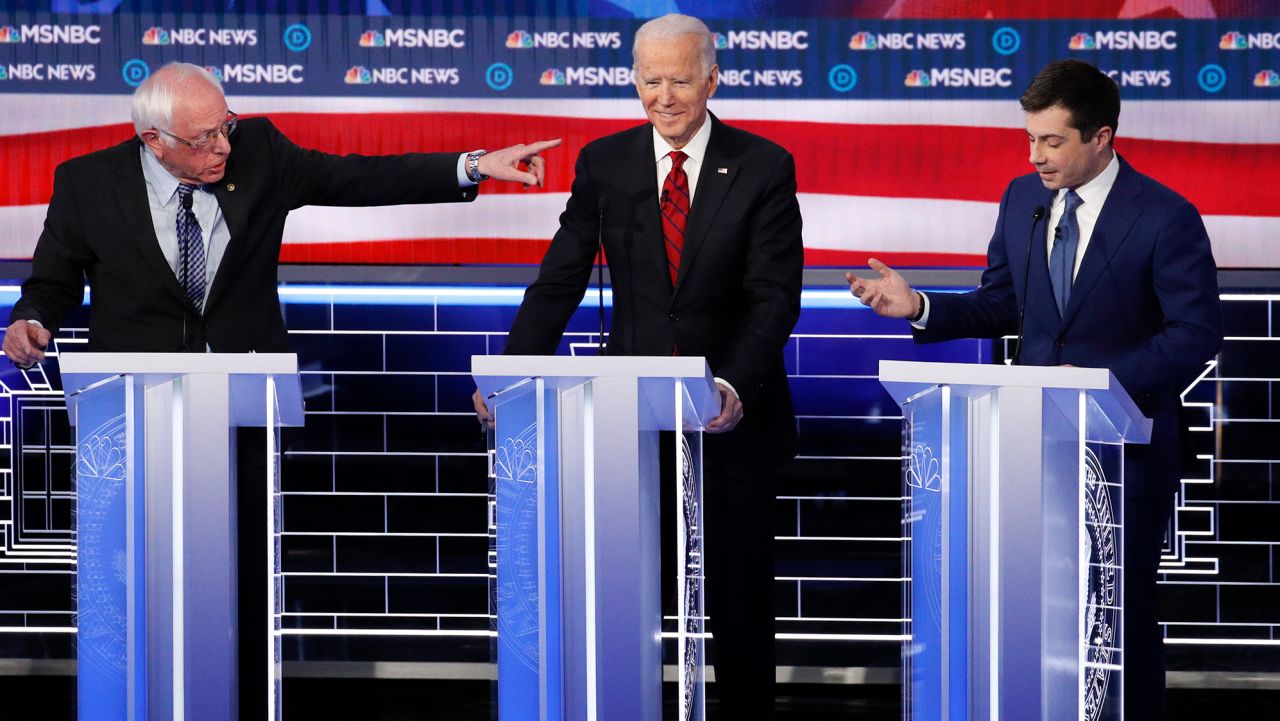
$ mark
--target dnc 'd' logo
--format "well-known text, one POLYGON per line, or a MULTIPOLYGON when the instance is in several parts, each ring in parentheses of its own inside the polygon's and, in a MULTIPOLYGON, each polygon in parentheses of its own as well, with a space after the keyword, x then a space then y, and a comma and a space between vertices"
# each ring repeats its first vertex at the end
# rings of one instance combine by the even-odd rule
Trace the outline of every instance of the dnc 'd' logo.
POLYGON ((1266 69, 1258 72, 1254 77, 1253 84, 1255 87, 1268 88, 1280 88, 1280 73, 1270 69, 1266 69))

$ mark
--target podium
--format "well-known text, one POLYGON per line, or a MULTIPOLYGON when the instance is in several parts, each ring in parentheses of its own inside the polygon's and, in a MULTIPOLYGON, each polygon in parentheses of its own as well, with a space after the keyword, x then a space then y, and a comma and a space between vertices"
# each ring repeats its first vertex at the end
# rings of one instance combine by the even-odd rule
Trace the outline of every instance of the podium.
MULTIPOLYGON (((279 610, 279 476, 276 458, 278 426, 302 426, 303 410, 296 358, 293 354, 190 354, 66 353, 58 358, 76 445, 77 509, 78 718, 82 721, 141 721, 160 719, 227 721, 237 715, 237 553, 260 553, 275 571, 267 608, 279 610), (236 549, 235 428, 239 426, 265 426, 269 493, 261 499, 268 507, 267 543, 260 549, 236 549)), ((262 619, 262 654, 269 659, 267 718, 280 718, 280 656, 278 628, 272 616, 262 619)))
POLYGON ((1014 719, 1021 721, 1094 721, 1123 718, 1123 443, 1149 443, 1151 426, 1108 369, 1095 369, 881 361, 879 379, 904 410, 904 531, 911 551, 904 555, 904 608, 908 616, 903 662, 904 719, 915 721, 1014 719))
POLYGON ((703 357, 607 357, 473 356, 472 374, 496 419, 491 471, 497 507, 490 510, 495 537, 498 692, 498 714, 502 721, 568 720, 657 721, 661 719, 660 462, 676 463, 677 508, 661 509, 677 517, 679 719, 701 721, 704 707, 701 547, 701 427, 720 412, 719 393, 703 357), (659 431, 678 431, 678 452, 668 462, 659 460, 659 431))

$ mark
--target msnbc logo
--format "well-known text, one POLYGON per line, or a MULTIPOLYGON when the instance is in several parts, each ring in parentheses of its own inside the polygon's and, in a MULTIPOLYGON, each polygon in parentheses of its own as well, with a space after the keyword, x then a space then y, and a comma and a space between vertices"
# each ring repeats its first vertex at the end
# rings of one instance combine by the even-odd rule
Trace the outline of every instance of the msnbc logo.
POLYGON ((216 78, 220 82, 224 82, 224 72, 222 68, 214 66, 205 66, 204 69, 216 78))
POLYGON ((344 82, 347 84, 372 84, 373 80, 371 71, 362 66, 353 66, 345 73, 344 82))
POLYGON ((541 85, 551 85, 562 86, 567 84, 567 80, 564 72, 558 69, 547 69, 541 75, 539 81, 541 85))
POLYGON ((1267 69, 1259 72, 1254 76, 1253 83, 1254 87, 1273 88, 1280 88, 1280 74, 1273 70, 1267 69))
POLYGON ((528 33, 524 31, 516 31, 509 34, 506 41, 506 47, 514 49, 523 49, 532 48, 534 45, 533 37, 528 33))
POLYGON ((849 48, 853 50, 875 50, 878 48, 875 36, 867 32, 863 31, 853 35, 849 43, 849 48))
POLYGON ((906 87, 928 87, 932 84, 929 72, 922 70, 913 70, 907 75, 904 83, 906 87))
POLYGON ((159 27, 153 26, 146 30, 142 38, 143 45, 167 45, 171 44, 171 37, 169 32, 159 27))
POLYGON ((361 34, 359 41, 359 46, 368 48, 373 47, 386 47, 386 41, 384 36, 380 31, 369 30, 361 34))
POLYGON ((722 33, 716 32, 714 35, 715 48, 718 50, 722 50, 727 49, 729 44, 726 36, 722 33))
POLYGON ((1091 35, 1084 33, 1077 33, 1070 38, 1069 47, 1070 50, 1092 50, 1097 49, 1096 39, 1091 35))
POLYGON ((0 27, 0 43, 17 43, 21 42, 21 38, 19 29, 13 26, 0 27))

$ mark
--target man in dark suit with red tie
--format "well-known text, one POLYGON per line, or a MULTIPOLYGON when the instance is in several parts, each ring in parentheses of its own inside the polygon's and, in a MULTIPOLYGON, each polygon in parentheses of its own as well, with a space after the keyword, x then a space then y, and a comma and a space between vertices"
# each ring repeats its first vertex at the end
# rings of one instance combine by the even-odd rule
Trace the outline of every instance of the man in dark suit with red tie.
POLYGON ((1179 427, 1180 394, 1220 349, 1223 331, 1215 264, 1206 230, 1196 209, 1176 193, 1133 168, 1112 149, 1120 110, 1119 88, 1112 79, 1084 61, 1064 60, 1045 66, 1021 97, 1034 172, 1013 180, 1005 192, 988 251, 988 263, 979 288, 966 294, 919 294, 896 271, 873 259, 871 265, 882 277, 869 280, 848 276, 853 293, 882 316, 910 319, 916 342, 1021 334, 1020 362, 1031 365, 1069 365, 1109 369, 1153 424, 1151 444, 1126 446, 1124 477, 1124 591, 1123 666, 1126 717, 1156 720, 1164 718, 1164 657, 1155 604, 1157 570, 1162 540, 1180 478, 1179 427))
MULTIPOLYGON (((704 448, 704 492, 707 602, 714 641, 715 689, 723 719, 766 718, 772 708, 774 687, 772 509, 777 468, 796 453, 797 435, 782 352, 799 314, 803 256, 794 164, 791 154, 774 143, 724 124, 706 110, 718 80, 713 36, 700 20, 673 14, 646 23, 636 34, 633 51, 638 91, 650 123, 588 143, 578 156, 571 196, 536 280, 528 289, 507 340, 506 354, 553 354, 568 321, 584 295, 601 238, 610 268, 614 307, 606 353, 613 355, 705 356, 721 390, 723 412, 708 425, 704 448)), ((481 420, 492 420, 479 394, 474 398, 481 420)))

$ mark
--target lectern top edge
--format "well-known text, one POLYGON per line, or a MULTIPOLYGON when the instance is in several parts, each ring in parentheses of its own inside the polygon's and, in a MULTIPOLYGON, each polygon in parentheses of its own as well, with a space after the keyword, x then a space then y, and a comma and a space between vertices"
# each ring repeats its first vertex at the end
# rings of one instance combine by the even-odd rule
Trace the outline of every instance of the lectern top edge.
POLYGON ((970 363, 941 363, 882 360, 878 369, 881 382, 900 383, 926 383, 932 385, 973 386, 1017 386, 1087 390, 1110 390, 1115 388, 1109 370, 1102 368, 1019 366, 970 363))
POLYGON ((500 356, 472 355, 472 375, 477 376, 514 377, 575 377, 704 378, 707 373, 705 358, 692 356, 500 356))
POLYGON ((233 375, 280 375, 297 373, 297 355, 290 353, 119 353, 69 352, 59 354, 59 367, 62 374, 124 374, 139 375, 162 374, 181 375, 203 373, 213 373, 233 375))

